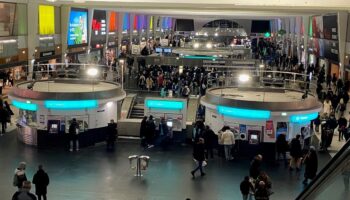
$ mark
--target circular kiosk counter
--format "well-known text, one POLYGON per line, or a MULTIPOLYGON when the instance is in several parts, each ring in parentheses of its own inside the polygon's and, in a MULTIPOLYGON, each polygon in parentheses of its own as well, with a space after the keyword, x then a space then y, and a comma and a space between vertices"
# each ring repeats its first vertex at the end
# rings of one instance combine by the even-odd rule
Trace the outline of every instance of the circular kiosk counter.
POLYGON ((244 155, 251 156, 257 153, 262 153, 274 160, 275 154, 275 142, 279 134, 285 134, 288 141, 297 134, 301 134, 306 146, 310 139, 311 134, 310 127, 310 122, 317 117, 322 105, 313 94, 304 95, 305 93, 297 90, 276 88, 248 88, 226 87, 224 88, 216 88, 208 89, 206 95, 201 98, 201 105, 205 106, 205 122, 217 133, 224 126, 229 126, 234 133, 238 144, 236 146, 239 154, 244 155))
POLYGON ((24 82, 16 85, 9 94, 9 98, 12 102, 12 105, 19 110, 19 115, 17 123, 18 129, 18 139, 26 144, 36 146, 40 148, 47 147, 63 147, 68 144, 68 132, 69 126, 73 118, 76 118, 79 125, 79 137, 80 147, 84 147, 93 145, 98 142, 104 141, 106 137, 106 128, 109 122, 112 118, 116 122, 120 115, 121 102, 125 98, 126 94, 119 84, 110 82, 91 80, 65 79, 57 79, 53 80, 43 80, 32 82, 24 82))

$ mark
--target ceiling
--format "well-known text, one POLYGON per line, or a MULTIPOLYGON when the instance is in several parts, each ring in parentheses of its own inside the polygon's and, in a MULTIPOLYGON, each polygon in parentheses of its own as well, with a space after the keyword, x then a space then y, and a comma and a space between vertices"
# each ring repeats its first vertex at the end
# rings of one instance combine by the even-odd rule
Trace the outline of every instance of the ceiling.
POLYGON ((119 11, 172 16, 189 17, 193 18, 205 16, 208 17, 225 17, 245 18, 249 19, 256 18, 270 18, 294 16, 333 13, 339 11, 350 11, 350 0, 270 0, 266 1, 262 0, 9 0, 12 1, 29 3, 32 1, 39 2, 37 1, 44 2, 55 1, 55 4, 68 4, 74 6, 99 8, 107 9, 111 9, 119 11))

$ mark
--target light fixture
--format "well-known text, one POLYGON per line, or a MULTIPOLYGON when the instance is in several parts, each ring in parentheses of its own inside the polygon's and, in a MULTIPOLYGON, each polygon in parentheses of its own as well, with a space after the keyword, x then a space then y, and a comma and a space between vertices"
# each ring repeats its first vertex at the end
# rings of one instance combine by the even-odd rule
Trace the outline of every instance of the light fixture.
POLYGON ((200 44, 198 43, 194 43, 193 47, 196 49, 199 48, 200 44))
POLYGON ((264 68, 266 66, 264 64, 260 64, 259 67, 260 68, 264 68))
POLYGON ((45 40, 52 40, 54 38, 52 36, 48 36, 46 37, 39 37, 39 40, 42 40, 40 41, 45 40))
POLYGON ((238 78, 240 82, 244 83, 249 81, 250 80, 250 76, 246 74, 241 74, 241 76, 240 74, 238 78))
POLYGON ((282 112, 281 115, 282 116, 287 116, 287 113, 286 112, 282 112))
POLYGON ((206 48, 211 49, 213 47, 212 43, 207 43, 206 46, 206 48))
POLYGON ((27 52, 24 50, 23 49, 22 54, 25 54, 27 52))
POLYGON ((18 41, 14 39, 10 39, 8 40, 0 40, 0 44, 14 43, 15 43, 18 41))
POLYGON ((95 68, 90 68, 87 70, 87 74, 92 77, 96 76, 98 72, 99 71, 95 68))
POLYGON ((183 72, 183 66, 179 66, 179 74, 182 74, 183 72))
POLYGON ((218 33, 213 34, 217 37, 218 35, 218 33))
POLYGON ((35 53, 39 50, 35 49, 35 53))
POLYGON ((113 102, 109 102, 105 105, 107 105, 107 107, 111 107, 113 104, 113 102))

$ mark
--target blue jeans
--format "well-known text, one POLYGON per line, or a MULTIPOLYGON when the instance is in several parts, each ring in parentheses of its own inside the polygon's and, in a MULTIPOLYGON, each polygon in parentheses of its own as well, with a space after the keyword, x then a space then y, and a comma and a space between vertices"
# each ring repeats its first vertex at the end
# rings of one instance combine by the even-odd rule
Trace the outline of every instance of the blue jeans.
POLYGON ((198 166, 193 170, 193 174, 194 173, 199 170, 200 170, 201 174, 203 174, 203 170, 202 165, 203 165, 203 161, 198 161, 198 166))

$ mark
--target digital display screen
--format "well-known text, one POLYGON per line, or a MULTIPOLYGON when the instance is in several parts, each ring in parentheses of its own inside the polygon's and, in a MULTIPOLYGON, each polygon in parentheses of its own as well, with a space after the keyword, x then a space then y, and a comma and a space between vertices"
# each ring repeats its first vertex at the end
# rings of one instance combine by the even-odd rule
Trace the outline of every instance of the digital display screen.
POLYGON ((92 23, 91 42, 91 46, 94 47, 98 44, 102 44, 106 43, 106 33, 107 29, 106 18, 106 11, 100 10, 95 10, 93 16, 92 23))
POLYGON ((55 13, 54 6, 40 5, 39 6, 39 34, 42 35, 50 35, 55 33, 55 13))
POLYGON ((117 29, 117 17, 118 13, 113 11, 111 11, 110 14, 110 21, 109 28, 109 32, 115 32, 117 29))
POLYGON ((163 51, 165 53, 172 53, 172 49, 170 48, 164 48, 163 51))
POLYGON ((56 129, 58 128, 57 124, 53 124, 52 123, 51 128, 56 129))
POLYGON ((156 48, 156 53, 162 53, 163 49, 161 48, 156 48))
POLYGON ((68 46, 80 45, 87 44, 88 42, 88 11, 89 10, 85 9, 72 8, 70 13, 68 31, 68 46))
POLYGON ((173 122, 172 121, 168 121, 167 124, 168 127, 172 127, 173 126, 173 122))
POLYGON ((257 140, 258 138, 258 136, 256 135, 251 135, 251 139, 253 140, 257 140))

